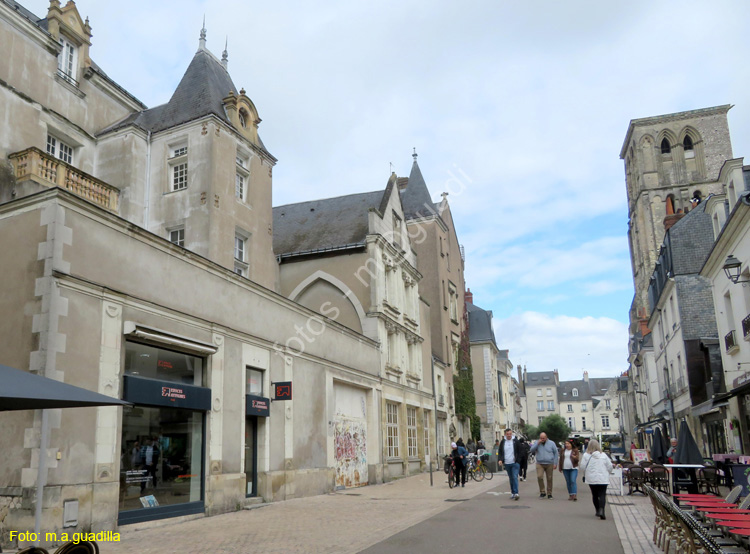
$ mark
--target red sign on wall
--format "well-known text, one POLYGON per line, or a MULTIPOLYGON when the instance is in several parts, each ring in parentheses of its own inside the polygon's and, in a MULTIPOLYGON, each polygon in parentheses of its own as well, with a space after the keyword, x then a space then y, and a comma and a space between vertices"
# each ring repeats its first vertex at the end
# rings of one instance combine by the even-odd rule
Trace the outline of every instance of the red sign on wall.
POLYGON ((281 382, 273 383, 274 387, 274 400, 278 401, 287 400, 292 400, 292 381, 288 382, 281 382))

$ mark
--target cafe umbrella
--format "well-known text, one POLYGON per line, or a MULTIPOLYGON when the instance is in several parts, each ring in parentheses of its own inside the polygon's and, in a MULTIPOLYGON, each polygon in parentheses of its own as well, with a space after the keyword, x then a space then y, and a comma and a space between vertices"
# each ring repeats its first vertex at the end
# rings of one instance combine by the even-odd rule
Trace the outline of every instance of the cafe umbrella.
MULTIPOLYGON (((683 420, 680 425, 678 436, 678 442, 675 454, 673 456, 674 464, 703 465, 704 461, 701 453, 689 428, 685 420, 683 420)), ((675 476, 674 483, 677 488, 687 488, 688 492, 694 493, 698 492, 696 472, 695 468, 674 468, 675 472, 675 476)))
POLYGON ((653 443, 651 451, 651 459, 655 462, 661 464, 667 463, 666 449, 665 446, 663 436, 659 427, 657 426, 655 430, 654 429, 653 443))
POLYGON ((16 369, 0 364, 0 411, 10 411, 42 409, 39 465, 38 469, 35 520, 35 533, 39 534, 41 526, 41 514, 43 491, 46 481, 46 456, 40 454, 47 451, 49 436, 48 409, 105 406, 125 406, 131 403, 59 381, 16 369))

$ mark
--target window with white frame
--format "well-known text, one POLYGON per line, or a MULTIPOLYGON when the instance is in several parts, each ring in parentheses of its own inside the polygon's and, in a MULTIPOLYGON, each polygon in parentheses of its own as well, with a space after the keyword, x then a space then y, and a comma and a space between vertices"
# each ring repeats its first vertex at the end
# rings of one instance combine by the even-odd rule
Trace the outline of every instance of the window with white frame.
POLYGON ((574 397, 578 397, 579 393, 577 388, 573 388, 575 389, 572 389, 572 396, 574 397))
POLYGON ((248 192, 247 188, 249 181, 248 161, 245 157, 238 154, 236 157, 235 190, 235 196, 237 200, 246 201, 248 192))
POLYGON ((449 292, 450 312, 450 316, 453 321, 457 321, 458 317, 457 310, 457 290, 454 284, 449 282, 449 292))
POLYGON ((430 412, 425 410, 423 416, 423 427, 424 443, 424 447, 425 457, 430 456, 430 435, 429 430, 430 412))
POLYGON ((601 416, 602 422, 602 426, 604 429, 608 429, 610 427, 609 416, 610 415, 603 415, 601 416))
POLYGON ((551 401, 548 401, 548 411, 554 411, 555 407, 554 403, 555 404, 553 400, 549 400, 551 401))
POLYGON ((573 406, 572 404, 568 404, 567 407, 567 411, 569 412, 573 412, 573 406))
POLYGON ((418 457, 417 421, 416 408, 414 407, 407 407, 407 439, 408 457, 413 458, 418 457))
POLYGON ((609 399, 605 399, 605 406, 606 410, 610 410, 611 408, 611 400, 609 399))
POLYGON ((544 418, 544 416, 539 416, 538 419, 538 424, 541 424, 544 418))
POLYGON ((568 417, 568 424, 569 428, 573 431, 575 430, 575 418, 573 417, 568 417))
POLYGON ((246 234, 236 231, 234 241, 234 272, 243 277, 248 277, 248 270, 249 266, 248 261, 248 237, 246 234))
POLYGON ((537 397, 541 397, 543 396, 542 389, 537 389, 537 397))
POLYGON ((170 145, 168 162, 169 172, 169 190, 173 192, 186 189, 188 184, 188 148, 186 144, 170 145))
POLYGON ((588 411, 587 410, 587 404, 585 403, 583 403, 581 409, 584 412, 588 411))
POLYGON ((544 411, 544 402, 543 400, 541 401, 537 401, 537 411, 544 411))
POLYGON ((546 391, 546 396, 551 397, 552 395, 552 390, 551 388, 547 388, 546 391))
POLYGON ((386 427, 387 433, 387 458, 399 458, 399 446, 398 423, 398 404, 388 403, 386 403, 387 415, 387 423, 386 427))
POLYGON ((184 227, 181 227, 169 230, 169 241, 178 246, 184 247, 185 239, 185 231, 184 227))
POLYGON ((586 418, 584 417, 581 418, 582 430, 586 430, 587 429, 586 424, 586 418))
POLYGON ((437 423, 437 427, 436 431, 437 435, 437 450, 438 456, 444 456, 446 453, 445 424, 445 420, 439 419, 437 423))
POLYGON ((47 153, 69 164, 73 164, 73 148, 58 138, 48 134, 46 148, 47 153))
POLYGON ((77 84, 76 77, 77 59, 78 51, 77 47, 65 38, 62 37, 58 40, 61 46, 61 50, 58 56, 58 74, 67 81, 77 84))

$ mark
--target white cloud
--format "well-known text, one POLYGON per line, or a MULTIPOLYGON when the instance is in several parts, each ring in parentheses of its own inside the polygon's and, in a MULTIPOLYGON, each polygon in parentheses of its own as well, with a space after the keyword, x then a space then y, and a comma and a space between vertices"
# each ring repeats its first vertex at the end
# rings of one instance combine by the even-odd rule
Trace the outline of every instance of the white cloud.
POLYGON ((627 358, 628 330, 627 325, 611 318, 573 317, 562 315, 551 315, 535 312, 525 312, 505 319, 495 319, 494 324, 498 346, 502 349, 509 349, 509 357, 514 364, 526 365, 528 371, 544 371, 559 370, 561 380, 581 379, 583 370, 587 370, 590 377, 615 377, 627 369, 627 358))

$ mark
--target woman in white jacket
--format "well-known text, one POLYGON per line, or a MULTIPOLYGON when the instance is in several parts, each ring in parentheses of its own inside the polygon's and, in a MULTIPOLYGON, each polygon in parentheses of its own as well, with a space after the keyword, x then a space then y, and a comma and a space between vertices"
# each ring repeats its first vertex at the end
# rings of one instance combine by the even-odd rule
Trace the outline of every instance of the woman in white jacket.
POLYGON ((585 481, 589 486, 591 490, 593 501, 596 511, 596 516, 604 520, 606 519, 605 512, 606 494, 606 490, 609 483, 609 477, 613 470, 612 462, 607 455, 602 452, 599 442, 593 438, 589 443, 580 465, 581 472, 583 472, 585 481))

